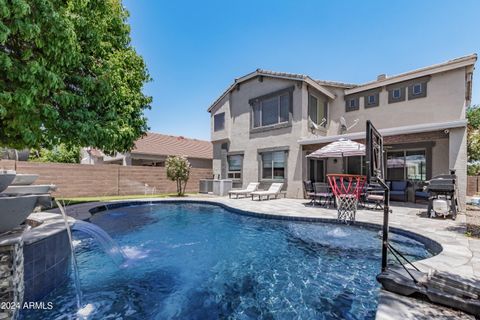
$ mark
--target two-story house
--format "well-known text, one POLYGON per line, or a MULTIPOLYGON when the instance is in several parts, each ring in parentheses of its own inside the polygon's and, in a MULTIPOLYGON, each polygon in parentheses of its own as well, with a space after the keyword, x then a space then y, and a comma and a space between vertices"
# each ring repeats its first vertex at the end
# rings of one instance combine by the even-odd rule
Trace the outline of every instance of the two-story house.
POLYGON ((390 180, 408 180, 414 182, 427 180, 436 175, 449 172, 450 168, 455 169, 459 178, 459 201, 465 203, 467 154, 466 149, 466 107, 470 104, 473 73, 477 55, 473 54, 442 63, 393 76, 379 75, 375 81, 362 84, 350 84, 316 80, 304 75, 257 70, 238 79, 207 109, 211 114, 211 135, 214 151, 213 170, 216 177, 233 179, 236 186, 244 186, 250 182, 259 181, 265 186, 274 181, 284 181, 288 197, 303 198, 303 179, 325 181, 325 174, 343 172, 364 174, 364 157, 332 158, 321 160, 308 159, 306 155, 327 144, 342 138, 365 142, 365 120, 371 120, 384 136, 386 178, 390 180))

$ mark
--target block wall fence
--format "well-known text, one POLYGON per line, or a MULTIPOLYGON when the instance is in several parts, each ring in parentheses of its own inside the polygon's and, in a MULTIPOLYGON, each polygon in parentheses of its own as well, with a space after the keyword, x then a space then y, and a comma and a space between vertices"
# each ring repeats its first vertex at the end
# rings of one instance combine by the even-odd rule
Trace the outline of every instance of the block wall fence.
MULTIPOLYGON (((32 173, 39 174, 39 177, 34 184, 53 184, 57 186, 57 190, 52 194, 57 197, 111 196, 112 195, 140 195, 146 192, 151 193, 154 186, 156 193, 172 193, 176 192, 176 183, 167 179, 165 167, 130 166, 112 165, 94 165, 74 164, 52 163, 42 163, 7 160, 0 160, 0 169, 15 170, 19 173, 32 173)), ((190 174, 190 178, 187 184, 186 192, 199 192, 199 179, 212 178, 213 173, 211 168, 192 168, 190 174)))

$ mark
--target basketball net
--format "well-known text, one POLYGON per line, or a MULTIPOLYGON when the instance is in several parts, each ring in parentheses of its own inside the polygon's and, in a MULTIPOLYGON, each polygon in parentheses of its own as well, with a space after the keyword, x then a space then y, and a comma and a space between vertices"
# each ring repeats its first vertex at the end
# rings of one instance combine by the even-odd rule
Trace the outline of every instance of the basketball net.
POLYGON ((366 177, 361 175, 339 174, 328 174, 327 177, 331 188, 336 200, 338 215, 338 220, 347 223, 355 221, 355 217, 358 205, 358 200, 359 200, 366 181, 366 177))

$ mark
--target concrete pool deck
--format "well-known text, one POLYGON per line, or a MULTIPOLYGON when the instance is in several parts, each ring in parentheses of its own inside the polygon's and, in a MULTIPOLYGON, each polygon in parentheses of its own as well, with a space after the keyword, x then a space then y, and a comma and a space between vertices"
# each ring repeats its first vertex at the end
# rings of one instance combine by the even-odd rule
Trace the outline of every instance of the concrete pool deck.
MULTIPOLYGON (((433 219, 426 217, 426 205, 391 203, 390 226, 426 237, 440 244, 443 250, 437 255, 414 263, 420 270, 426 272, 433 269, 449 273, 454 277, 465 279, 472 283, 480 283, 480 239, 471 238, 466 236, 466 218, 464 214, 459 214, 456 220, 437 218, 433 219)), ((249 198, 233 199, 226 197, 202 196, 192 196, 181 198, 142 199, 123 200, 106 203, 89 203, 76 205, 68 207, 67 213, 74 218, 85 220, 90 217, 89 210, 102 205, 121 202, 140 201, 144 202, 157 201, 199 201, 219 203, 234 209, 256 213, 266 216, 279 216, 289 219, 303 219, 301 218, 335 221, 337 216, 336 209, 308 205, 308 200, 298 199, 278 199, 266 201, 253 201, 249 198)), ((404 297, 381 290, 376 319, 428 319, 432 318, 443 319, 459 318, 464 319, 474 319, 474 317, 426 302, 404 297)), ((358 209, 355 221, 368 224, 383 225, 383 211, 377 210, 358 209)))

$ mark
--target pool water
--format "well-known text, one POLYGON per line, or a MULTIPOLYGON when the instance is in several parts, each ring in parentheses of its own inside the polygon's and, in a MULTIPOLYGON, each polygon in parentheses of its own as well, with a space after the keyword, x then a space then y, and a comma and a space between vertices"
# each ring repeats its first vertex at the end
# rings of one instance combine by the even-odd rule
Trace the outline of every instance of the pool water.
MULTIPOLYGON (((235 214, 215 205, 190 203, 166 203, 121 208, 96 214, 91 220, 110 234, 125 251, 129 258, 125 266, 118 267, 92 240, 77 232, 74 235, 84 302, 94 306, 89 319, 374 319, 376 310, 379 286, 375 278, 380 269, 381 251, 381 239, 377 230, 336 224, 289 221, 259 218, 235 214)), ((21 317, 25 319, 69 319, 77 313, 73 286, 71 282, 43 299, 54 303, 54 309, 43 311, 23 311, 21 317)), ((410 238, 393 234, 391 238, 394 246, 414 261, 432 256, 424 245, 410 238)))

